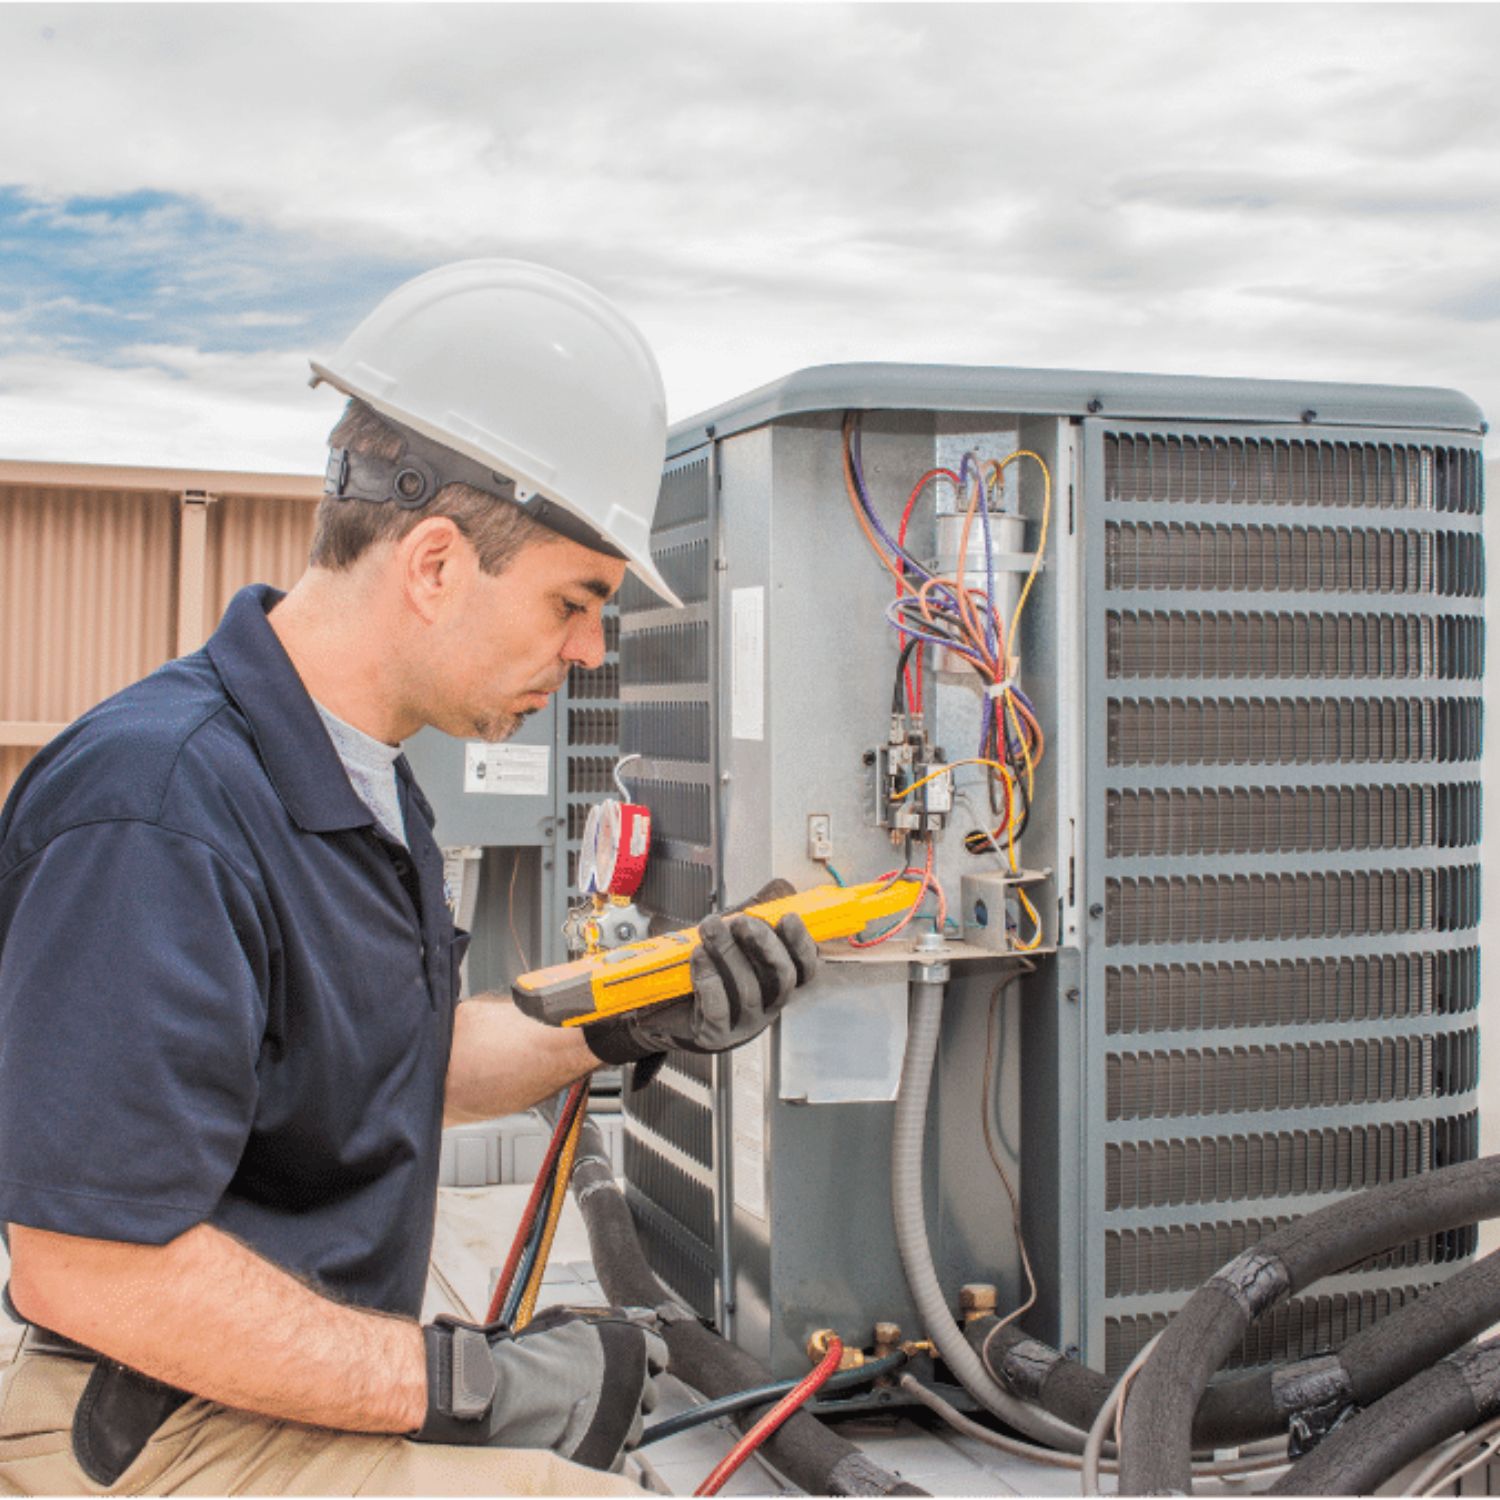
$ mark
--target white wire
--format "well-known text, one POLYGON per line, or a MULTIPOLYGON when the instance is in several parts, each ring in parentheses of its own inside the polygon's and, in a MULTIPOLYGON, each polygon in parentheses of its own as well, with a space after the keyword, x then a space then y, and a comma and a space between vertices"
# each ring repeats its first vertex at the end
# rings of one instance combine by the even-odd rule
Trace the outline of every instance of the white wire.
MULTIPOLYGON (((1433 1451, 1431 1459, 1404 1488, 1405 1493, 1415 1495, 1435 1495, 1452 1482, 1458 1475, 1444 1475, 1444 1471, 1477 1444, 1488 1445, 1493 1441, 1500 1444, 1500 1416, 1443 1443, 1433 1451)), ((1492 1448, 1491 1453, 1500 1449, 1492 1448)))
MULTIPOLYGON (((936 1393, 909 1375, 904 1375, 900 1382, 901 1389, 939 1416, 958 1432, 1014 1457, 1076 1472, 1082 1468, 1082 1460, 1078 1455, 1055 1450, 1009 1437, 984 1426, 968 1417, 936 1393)), ((1288 1461, 1281 1453, 1254 1454, 1243 1448, 1241 1458, 1195 1463, 1193 1473, 1199 1477, 1235 1478, 1286 1468, 1288 1461)), ((1104 1472, 1117 1473, 1117 1464, 1106 1459, 1101 1466, 1104 1472)))
POLYGON ((1124 1388, 1149 1357, 1161 1336, 1159 1332, 1140 1350, 1120 1378, 1100 1408, 1089 1431, 1082 1457, 1081 1484, 1083 1496, 1097 1496, 1101 1493, 1100 1486, 1101 1464, 1106 1435, 1114 1423, 1115 1414, 1120 1404, 1124 1388))

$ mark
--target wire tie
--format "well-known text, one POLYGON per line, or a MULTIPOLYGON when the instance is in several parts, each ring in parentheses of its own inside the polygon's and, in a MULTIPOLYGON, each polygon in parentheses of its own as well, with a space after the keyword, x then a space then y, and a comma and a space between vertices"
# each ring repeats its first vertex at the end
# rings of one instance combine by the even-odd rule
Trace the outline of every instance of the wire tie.
POLYGON ((1013 681, 1007 678, 986 687, 984 694, 987 698, 993 699, 1001 697, 1012 689, 1014 685, 1013 681))

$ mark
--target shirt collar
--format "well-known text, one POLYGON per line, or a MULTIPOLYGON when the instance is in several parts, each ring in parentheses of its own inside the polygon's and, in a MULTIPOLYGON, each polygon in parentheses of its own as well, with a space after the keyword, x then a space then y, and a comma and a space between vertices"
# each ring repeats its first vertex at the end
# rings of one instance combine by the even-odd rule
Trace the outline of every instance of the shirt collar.
MULTIPOLYGON (((268 611, 285 596, 267 585, 252 585, 237 592, 204 649, 233 701, 247 720, 266 773, 290 817, 302 830, 316 834, 375 825, 373 814, 354 790, 313 702, 267 618, 268 611)), ((398 773, 410 774, 403 757, 396 762, 398 773)))

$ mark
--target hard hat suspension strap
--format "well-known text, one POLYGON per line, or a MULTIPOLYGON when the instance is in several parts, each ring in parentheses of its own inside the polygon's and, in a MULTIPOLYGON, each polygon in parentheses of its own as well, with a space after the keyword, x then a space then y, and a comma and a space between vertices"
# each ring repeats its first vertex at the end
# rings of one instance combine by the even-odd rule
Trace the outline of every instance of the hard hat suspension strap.
POLYGON ((564 507, 537 494, 519 492, 514 481, 386 416, 383 420, 403 439, 401 453, 392 460, 339 447, 331 448, 325 476, 324 494, 333 498, 379 504, 392 503, 403 509, 422 509, 444 486, 460 482, 495 498, 519 505, 534 522, 584 546, 617 559, 625 555, 591 526, 564 507))

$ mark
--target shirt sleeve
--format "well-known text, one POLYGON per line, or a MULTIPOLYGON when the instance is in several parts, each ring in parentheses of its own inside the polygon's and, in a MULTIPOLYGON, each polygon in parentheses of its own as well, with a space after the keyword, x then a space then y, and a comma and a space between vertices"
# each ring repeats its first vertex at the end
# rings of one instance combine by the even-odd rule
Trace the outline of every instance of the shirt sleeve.
POLYGON ((96 823, 64 832, 0 881, 0 1221, 95 1238, 160 1245, 209 1217, 238 1166, 254 1115, 270 962, 266 928, 250 890, 221 854, 199 839, 144 822, 96 823))

